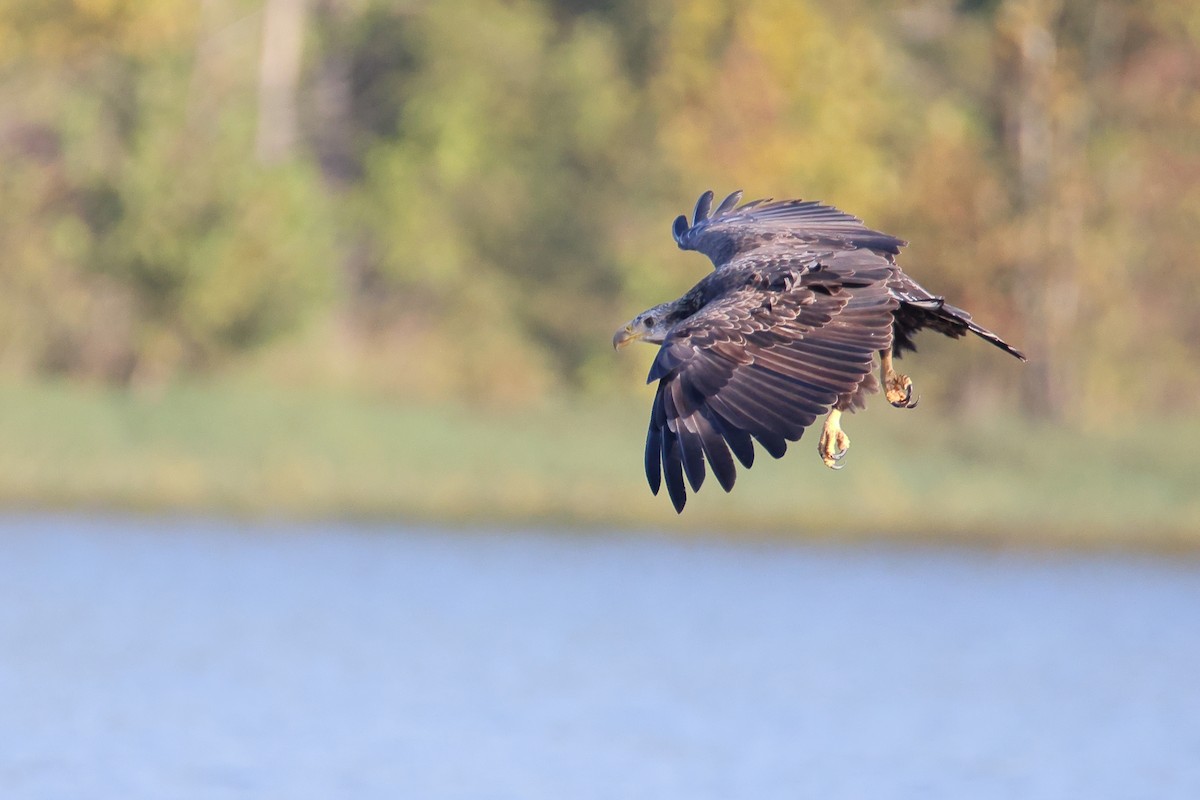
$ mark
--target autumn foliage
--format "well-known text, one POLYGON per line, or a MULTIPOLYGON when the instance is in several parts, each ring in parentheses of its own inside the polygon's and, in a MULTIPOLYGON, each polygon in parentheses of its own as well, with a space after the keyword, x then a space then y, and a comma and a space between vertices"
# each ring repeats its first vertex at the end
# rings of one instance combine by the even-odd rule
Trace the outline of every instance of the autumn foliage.
POLYGON ((942 389, 963 409, 1012 402, 1039 416, 1101 420, 1138 407, 1186 413, 1200 407, 1200 268, 1200 4, 1102 1, 1028 0, 821 3, 804 0, 678 0, 666 3, 566 0, 154 0, 0 1, 0 254, 0 373, 21 377, 59 374, 118 384, 158 383, 252 365, 281 380, 364 382, 408 397, 522 400, 557 391, 599 392, 638 380, 645 365, 611 357, 612 327, 646 306, 681 294, 708 265, 673 248, 668 223, 705 189, 829 201, 910 242, 904 268, 1031 354, 1018 386, 984 350, 938 345, 942 389))

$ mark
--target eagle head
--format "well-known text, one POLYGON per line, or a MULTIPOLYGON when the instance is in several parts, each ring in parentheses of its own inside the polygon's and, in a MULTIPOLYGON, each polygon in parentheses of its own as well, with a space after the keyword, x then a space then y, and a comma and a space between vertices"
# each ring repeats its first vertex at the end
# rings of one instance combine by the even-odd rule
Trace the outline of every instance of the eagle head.
POLYGON ((651 308, 639 314, 628 323, 617 330, 613 338, 614 349, 619 349, 633 341, 641 341, 653 344, 661 344, 669 332, 685 315, 679 314, 678 302, 667 302, 651 308))

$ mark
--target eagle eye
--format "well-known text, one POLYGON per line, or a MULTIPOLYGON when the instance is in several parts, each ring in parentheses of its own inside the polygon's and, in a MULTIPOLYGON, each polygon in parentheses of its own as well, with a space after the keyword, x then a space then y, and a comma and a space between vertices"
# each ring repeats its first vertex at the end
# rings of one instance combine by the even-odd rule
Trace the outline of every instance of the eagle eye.
POLYGON ((644 324, 648 327, 653 327, 656 321, 653 316, 648 316, 643 319, 644 324))

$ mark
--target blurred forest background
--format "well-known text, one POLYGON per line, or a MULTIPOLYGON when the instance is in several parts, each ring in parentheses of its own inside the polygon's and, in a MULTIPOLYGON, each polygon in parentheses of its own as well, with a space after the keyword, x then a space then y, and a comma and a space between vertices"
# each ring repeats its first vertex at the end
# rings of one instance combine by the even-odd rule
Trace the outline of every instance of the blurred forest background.
MULTIPOLYGON (((642 383, 651 352, 613 356, 610 333, 640 309, 680 294, 709 268, 702 256, 677 252, 668 225, 703 190, 826 200, 912 242, 901 258, 910 273, 1031 354, 1025 368, 982 345, 921 340, 911 371, 926 417, 881 410, 871 437, 893 436, 889 458, 999 465, 986 481, 1009 487, 993 505, 963 501, 958 519, 1018 528, 1060 502, 1066 527, 1151 525, 1189 535, 1200 530, 1200 423, 1200 3, 1114 0, 844 0, 670 0, 0 0, 0 412, 0 499, 10 503, 105 503, 440 514, 471 499, 480 514, 661 522, 668 507, 648 497, 638 472, 649 394, 642 383), (578 473, 546 453, 574 447, 576 463, 605 465, 578 473), (1041 477, 1074 472, 1075 487, 1050 494, 1041 477), (945 448, 917 452, 906 428, 945 448), (436 461, 439 448, 461 445, 459 460, 436 461), (971 444, 954 432, 985 429, 971 444)), ((741 491, 727 499, 730 517, 754 507, 786 528, 795 511, 741 491)), ((921 505, 945 485, 896 477, 887 502, 921 505)), ((888 515, 880 508, 856 521, 867 529, 888 515)))

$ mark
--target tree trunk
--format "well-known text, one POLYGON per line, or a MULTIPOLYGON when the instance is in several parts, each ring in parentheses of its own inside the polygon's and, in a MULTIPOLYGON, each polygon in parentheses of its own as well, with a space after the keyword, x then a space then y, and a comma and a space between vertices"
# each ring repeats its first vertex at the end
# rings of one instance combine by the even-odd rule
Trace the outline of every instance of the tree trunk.
POLYGON ((261 163, 276 163, 289 158, 295 147, 298 129, 296 96, 300 70, 306 9, 305 0, 265 0, 261 54, 259 72, 259 109, 256 154, 261 163))

